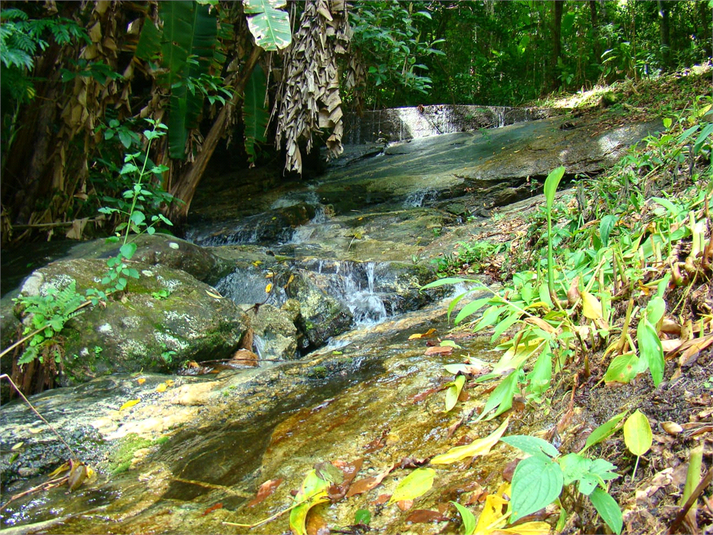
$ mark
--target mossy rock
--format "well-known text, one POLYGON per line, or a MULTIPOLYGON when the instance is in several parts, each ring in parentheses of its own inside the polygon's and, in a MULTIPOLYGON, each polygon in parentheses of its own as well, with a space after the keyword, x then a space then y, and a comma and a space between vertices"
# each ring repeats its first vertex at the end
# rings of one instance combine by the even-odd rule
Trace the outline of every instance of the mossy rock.
MULTIPOLYGON (((199 361, 229 358, 238 347, 240 338, 246 328, 245 316, 231 300, 215 297, 215 291, 186 272, 158 265, 133 264, 141 275, 138 280, 131 280, 125 294, 111 296, 105 306, 96 306, 69 320, 58 337, 64 354, 60 383, 66 386, 86 381, 98 376, 119 372, 133 373, 142 369, 147 372, 173 372, 185 361, 199 361)), ((24 283, 22 293, 27 295, 46 292, 48 285, 62 289, 75 280, 77 292, 83 293, 86 289, 100 287, 99 281, 107 269, 103 260, 80 259, 54 262, 34 272, 24 283)))
MULTIPOLYGON (((232 271, 233 267, 231 262, 216 255, 209 249, 175 237, 162 234, 149 235, 143 234, 134 240, 138 248, 131 259, 149 265, 158 265, 185 271, 197 279, 212 285, 232 271)), ((80 244, 72 248, 69 258, 109 258, 118 254, 120 243, 108 243, 102 239, 80 244)))

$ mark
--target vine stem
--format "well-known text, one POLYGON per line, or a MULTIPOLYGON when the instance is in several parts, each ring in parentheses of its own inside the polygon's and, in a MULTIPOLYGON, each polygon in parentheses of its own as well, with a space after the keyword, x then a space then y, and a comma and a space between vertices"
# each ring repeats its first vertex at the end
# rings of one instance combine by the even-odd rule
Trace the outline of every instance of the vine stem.
POLYGON ((78 460, 78 455, 74 451, 62 437, 55 429, 40 413, 32 404, 26 397, 19 388, 14 382, 11 377, 6 374, 0 375, 0 379, 4 378, 8 380, 15 390, 29 407, 50 429, 64 445, 68 449, 72 456, 72 459, 78 460))

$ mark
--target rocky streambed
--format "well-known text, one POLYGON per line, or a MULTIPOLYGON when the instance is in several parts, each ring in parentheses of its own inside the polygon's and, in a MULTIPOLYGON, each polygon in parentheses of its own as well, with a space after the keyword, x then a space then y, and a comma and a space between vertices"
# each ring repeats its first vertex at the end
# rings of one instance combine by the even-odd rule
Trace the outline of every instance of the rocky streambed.
MULTIPOLYGON (((498 424, 469 425, 469 416, 482 401, 475 395, 449 414, 443 411, 443 385, 452 378, 442 367, 470 356, 495 360, 479 339, 460 333, 454 351, 428 352, 429 342, 447 336, 446 312, 449 296, 443 291, 421 292, 419 287, 436 277, 432 261, 467 237, 493 231, 488 219, 494 210, 516 222, 538 203, 539 182, 552 168, 564 164, 570 177, 600 172, 653 127, 639 124, 602 132, 595 126, 562 116, 485 131, 452 133, 397 144, 354 147, 323 176, 301 183, 287 183, 264 191, 231 175, 208 182, 193 206, 189 242, 168 237, 141 238, 136 256, 142 276, 122 299, 72 319, 66 326, 64 387, 33 396, 32 403, 63 436, 81 460, 97 468, 97 477, 70 494, 64 486, 16 499, 2 511, 2 525, 13 533, 244 533, 245 529, 224 522, 251 524, 289 507, 292 493, 315 464, 325 462, 360 463, 360 477, 384 476, 380 486, 321 507, 319 515, 329 527, 350 530, 359 509, 371 510, 372 527, 389 532, 431 533, 457 530, 457 516, 443 505, 462 494, 489 485, 493 471, 512 455, 503 448, 469 470, 437 469, 437 485, 417 502, 417 508, 440 511, 442 518, 415 523, 405 511, 381 501, 419 463, 461 441, 490 433, 498 424), (178 368, 192 361, 203 370, 236 354, 249 330, 260 365, 217 368, 207 375, 176 375, 178 368), (280 480, 273 494, 250 506, 261 483, 280 480), (432 330, 431 338, 409 338, 432 330)), ((45 480, 47 473, 68 458, 69 452, 26 406, 15 400, 0 410, 3 501, 45 480)), ((75 281, 79 289, 93 285, 112 249, 96 242, 75 247, 68 256, 34 272, 20 289, 28 294, 75 281)), ((9 293, 2 301, 3 348, 19 329, 9 293)), ((289 530, 286 516, 249 532, 276 533, 289 530)), ((533 420, 527 414, 510 431, 533 420)))

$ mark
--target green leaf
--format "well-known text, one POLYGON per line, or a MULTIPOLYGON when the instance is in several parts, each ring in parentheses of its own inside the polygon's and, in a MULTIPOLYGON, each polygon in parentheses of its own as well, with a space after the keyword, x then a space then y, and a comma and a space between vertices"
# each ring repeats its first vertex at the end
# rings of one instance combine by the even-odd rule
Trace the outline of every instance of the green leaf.
POLYGON ((612 360, 604 376, 605 383, 615 382, 627 384, 641 371, 641 361, 636 355, 632 353, 620 355, 612 360))
POLYGON ((132 242, 125 244, 121 246, 120 251, 121 256, 128 260, 132 258, 137 249, 136 243, 132 242))
POLYGON ((243 117, 245 128, 245 148, 251 162, 255 162, 256 157, 255 142, 263 143, 267 142, 266 131, 269 120, 269 113, 265 105, 266 83, 265 73, 259 65, 256 65, 245 89, 243 108, 243 117))
POLYGON ((502 334, 520 319, 521 315, 520 311, 515 311, 508 316, 502 320, 497 324, 491 337, 490 343, 495 344, 502 334))
POLYGON ((644 455, 651 448, 653 440, 652 431, 647 417, 637 409, 626 421, 623 427, 625 444, 631 453, 637 456, 644 455))
POLYGON ((600 237, 603 247, 607 247, 610 234, 612 230, 616 224, 617 220, 617 216, 611 214, 603 216, 601 220, 599 229, 600 233, 600 237))
POLYGON ((650 370, 655 387, 659 385, 663 379, 665 362, 662 345, 655 328, 649 322, 646 318, 641 318, 637 327, 637 340, 639 352, 641 358, 650 370))
POLYGON ((131 214, 130 219, 136 226, 140 226, 144 223, 146 218, 144 213, 138 210, 136 210, 131 214))
POLYGON ((540 438, 526 435, 510 435, 500 440, 532 456, 538 456, 544 459, 556 457, 559 455, 559 451, 550 443, 540 438))
POLYGON ((448 388, 446 392, 445 407, 446 405, 445 411, 448 412, 455 407, 463 387, 466 379, 464 375, 458 375, 448 388))
POLYGON ((289 524, 291 528, 296 535, 307 535, 306 526, 306 518, 310 509, 316 505, 329 501, 327 494, 327 490, 330 486, 329 482, 322 479, 316 474, 316 470, 313 469, 307 474, 295 499, 297 503, 303 502, 293 509, 290 514, 289 524))
POLYGON ((663 316, 666 310, 666 304, 663 298, 657 295, 652 298, 647 305, 646 310, 646 318, 651 324, 655 326, 663 316))
POLYGON ((355 514, 355 524, 359 524, 368 525, 371 520, 371 514, 369 510, 363 509, 358 509, 355 514))
POLYGON ((511 510, 514 511, 509 521, 513 522, 523 517, 540 510, 554 501, 561 493, 563 486, 563 475, 560 466, 552 460, 546 460, 538 456, 533 456, 520 461, 515 470, 512 480, 511 510))
POLYGON ((484 306, 488 304, 492 299, 491 297, 487 297, 472 301, 468 303, 460 310, 455 319, 454 322, 456 325, 466 318, 470 316, 479 310, 484 306))
POLYGON ((552 360, 553 356, 548 343, 539 356, 531 372, 527 375, 526 379, 529 383, 526 389, 526 394, 538 397, 546 392, 550 385, 552 374, 552 360))
POLYGON ((435 470, 431 468, 417 468, 399 483, 389 501, 389 504, 404 500, 412 500, 421 496, 431 489, 435 475, 435 470))
POLYGON ((255 40, 256 45, 267 51, 275 51, 283 49, 291 44, 291 31, 289 17, 286 12, 275 8, 284 7, 287 3, 283 0, 243 0, 243 9, 248 17, 248 27, 255 40))
POLYGON ((476 421, 484 419, 489 420, 508 410, 512 407, 512 402, 516 391, 518 375, 518 369, 508 375, 493 391, 489 397, 481 413, 476 421), (488 414, 492 411, 497 408, 494 413, 488 414))
POLYGON ((454 501, 451 501, 458 511, 463 521, 464 535, 472 535, 475 533, 476 525, 476 519, 472 512, 468 509, 462 505, 454 501))
POLYGON ((440 279, 427 284, 421 287, 421 291, 446 285, 453 285, 466 282, 475 283, 479 283, 479 281, 472 279, 467 279, 455 277, 445 277, 447 278, 440 279))
POLYGON ((587 473, 592 462, 591 460, 576 453, 570 453, 564 456, 558 461, 563 473, 564 485, 569 485, 578 480, 579 480, 587 473))
POLYGON ((148 62, 160 54, 161 48, 161 31, 157 29, 153 22, 150 18, 146 17, 136 49, 135 56, 148 62))
POLYGON ((695 142, 693 152, 695 155, 699 154, 704 144, 713 132, 713 124, 709 124, 705 126, 695 142))
POLYGON ((483 329, 487 327, 491 326, 497 321, 499 317, 506 307, 504 306, 497 306, 493 305, 485 311, 480 319, 473 329, 474 332, 478 332, 483 329))
POLYGON ((588 448, 596 444, 601 442, 616 432, 620 428, 620 423, 626 415, 628 411, 624 411, 611 418, 606 422, 595 429, 587 438, 584 446, 579 453, 583 453, 588 448))
POLYGON ((621 533, 623 526, 623 519, 621 509, 615 500, 605 491, 600 488, 596 488, 589 496, 592 503, 599 514, 612 531, 614 531, 617 535, 621 533))
POLYGON ((550 211, 552 207, 557 188, 565 172, 565 166, 560 166, 549 173, 545 181, 544 188, 544 193, 546 200, 547 211, 550 211))

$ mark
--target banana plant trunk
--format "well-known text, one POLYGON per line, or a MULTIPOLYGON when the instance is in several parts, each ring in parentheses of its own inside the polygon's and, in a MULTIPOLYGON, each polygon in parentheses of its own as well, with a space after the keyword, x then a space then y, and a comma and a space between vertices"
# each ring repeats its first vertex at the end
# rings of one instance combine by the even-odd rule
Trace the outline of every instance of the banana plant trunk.
POLYGON ((234 85, 234 93, 232 99, 221 109, 203 143, 200 151, 191 165, 184 167, 181 173, 172 179, 168 190, 175 198, 183 202, 174 202, 167 208, 166 215, 172 222, 180 228, 185 224, 192 199, 200 181, 215 150, 219 140, 223 137, 230 115, 235 107, 243 100, 245 87, 262 52, 260 47, 255 46, 252 51, 234 85))

